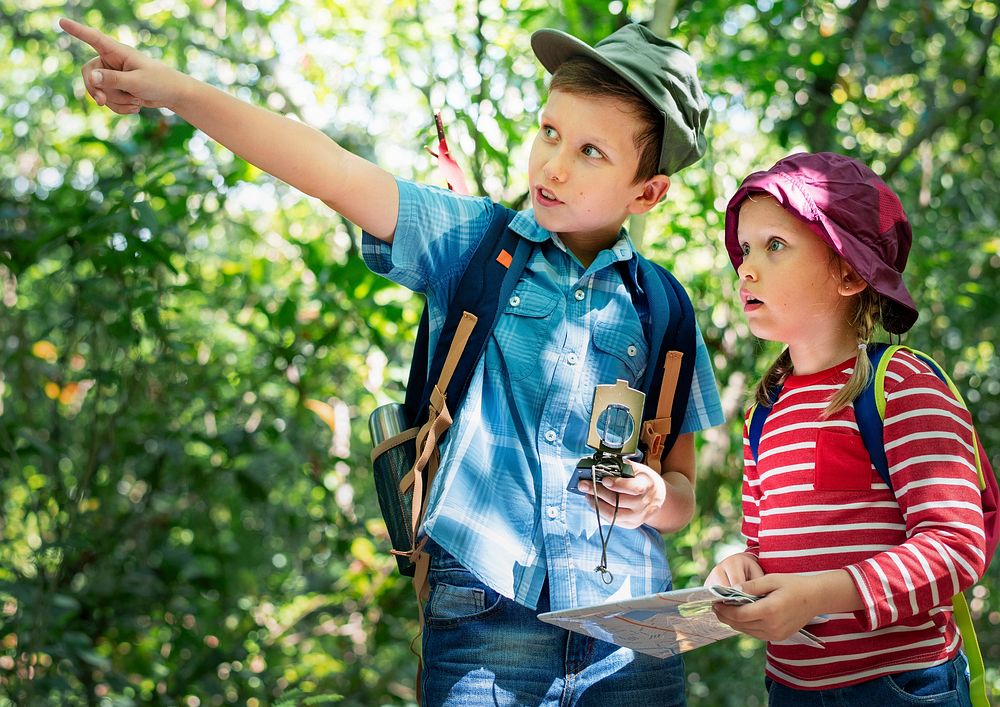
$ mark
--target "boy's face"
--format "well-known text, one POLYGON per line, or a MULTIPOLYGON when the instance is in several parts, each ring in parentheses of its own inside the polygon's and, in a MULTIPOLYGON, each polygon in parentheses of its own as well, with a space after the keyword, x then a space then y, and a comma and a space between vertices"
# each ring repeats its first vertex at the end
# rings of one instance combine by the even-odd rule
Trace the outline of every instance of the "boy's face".
POLYGON ((640 127, 636 116, 619 107, 619 102, 609 98, 594 99, 558 90, 551 93, 540 117, 540 128, 532 145, 529 160, 529 174, 531 201, 536 219, 541 226, 558 235, 568 247, 599 250, 613 244, 626 217, 634 213, 643 213, 654 206, 670 184, 663 174, 643 182, 634 182, 639 156, 633 139, 640 127))

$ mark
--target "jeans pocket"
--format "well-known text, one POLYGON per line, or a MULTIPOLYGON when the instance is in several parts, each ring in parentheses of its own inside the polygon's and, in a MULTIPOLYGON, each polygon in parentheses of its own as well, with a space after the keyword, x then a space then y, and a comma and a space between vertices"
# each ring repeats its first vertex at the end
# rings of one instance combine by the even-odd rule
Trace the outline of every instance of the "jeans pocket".
MULTIPOLYGON (((441 582, 431 585, 429 601, 425 610, 425 623, 430 626, 441 628, 456 626, 464 622, 484 619, 497 611, 501 604, 501 596, 484 586, 463 586, 441 582)), ((455 581, 452 576, 449 581, 455 581)))
POLYGON ((502 596, 481 582, 452 556, 433 543, 428 546, 432 561, 428 578, 429 590, 429 598, 424 612, 426 625, 443 628, 457 625, 463 622, 483 619, 501 608, 502 596))
POLYGON ((929 668, 894 674, 883 678, 894 698, 904 704, 960 707, 961 703, 953 661, 949 661, 940 665, 929 668))

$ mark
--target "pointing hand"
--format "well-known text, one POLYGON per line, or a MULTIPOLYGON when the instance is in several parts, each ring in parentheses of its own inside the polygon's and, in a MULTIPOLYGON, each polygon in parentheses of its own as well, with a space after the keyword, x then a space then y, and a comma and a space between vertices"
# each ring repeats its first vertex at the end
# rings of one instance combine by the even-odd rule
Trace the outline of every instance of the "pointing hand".
POLYGON ((184 77, 158 61, 91 28, 63 17, 59 22, 61 28, 69 34, 88 44, 98 53, 98 57, 87 62, 81 69, 87 91, 99 105, 106 106, 117 114, 136 114, 141 107, 173 107, 180 95, 184 77))

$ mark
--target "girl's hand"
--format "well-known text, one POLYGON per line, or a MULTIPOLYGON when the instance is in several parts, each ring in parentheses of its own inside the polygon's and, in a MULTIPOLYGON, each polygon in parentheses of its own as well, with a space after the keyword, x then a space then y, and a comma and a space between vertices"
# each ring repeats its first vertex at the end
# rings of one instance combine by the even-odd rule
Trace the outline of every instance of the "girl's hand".
POLYGON ((90 45, 99 55, 82 66, 82 73, 87 91, 99 105, 104 106, 119 114, 137 113, 142 107, 165 107, 173 110, 181 94, 184 76, 161 63, 91 28, 64 18, 59 21, 61 28, 69 34, 90 45))
POLYGON ((747 593, 764 597, 755 603, 739 606, 730 606, 720 603, 715 604, 713 609, 719 619, 736 630, 763 640, 775 642, 785 640, 807 624, 817 615, 824 612, 822 606, 825 598, 822 594, 822 582, 816 582, 818 575, 770 574, 741 584, 738 588, 747 593))
POLYGON ((705 581, 705 586, 720 585, 730 587, 763 577, 764 573, 755 557, 748 553, 738 553, 728 557, 717 565, 709 574, 705 581))
MULTIPOLYGON (((608 477, 597 483, 596 504, 603 520, 610 522, 615 516, 616 491, 619 495, 617 517, 614 523, 619 527, 634 529, 644 524, 661 510, 666 500, 667 494, 666 484, 663 478, 648 466, 631 460, 626 460, 636 475, 632 478, 623 477, 619 478, 608 477)), ((590 495, 591 505, 595 504, 593 485, 589 480, 579 481, 578 489, 590 495)))

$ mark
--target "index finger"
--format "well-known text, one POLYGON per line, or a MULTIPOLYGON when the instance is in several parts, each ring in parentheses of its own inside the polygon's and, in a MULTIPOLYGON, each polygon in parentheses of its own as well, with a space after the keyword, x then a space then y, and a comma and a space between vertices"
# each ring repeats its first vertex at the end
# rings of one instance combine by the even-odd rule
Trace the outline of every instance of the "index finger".
POLYGON ((619 477, 611 476, 606 476, 600 483, 607 489, 628 495, 643 495, 656 483, 655 479, 657 475, 650 469, 647 474, 643 470, 649 468, 626 459, 628 463, 632 465, 634 476, 623 476, 619 477))
POLYGON ((67 33, 88 44, 99 52, 115 50, 122 45, 99 31, 67 18, 61 18, 58 25, 67 33))

